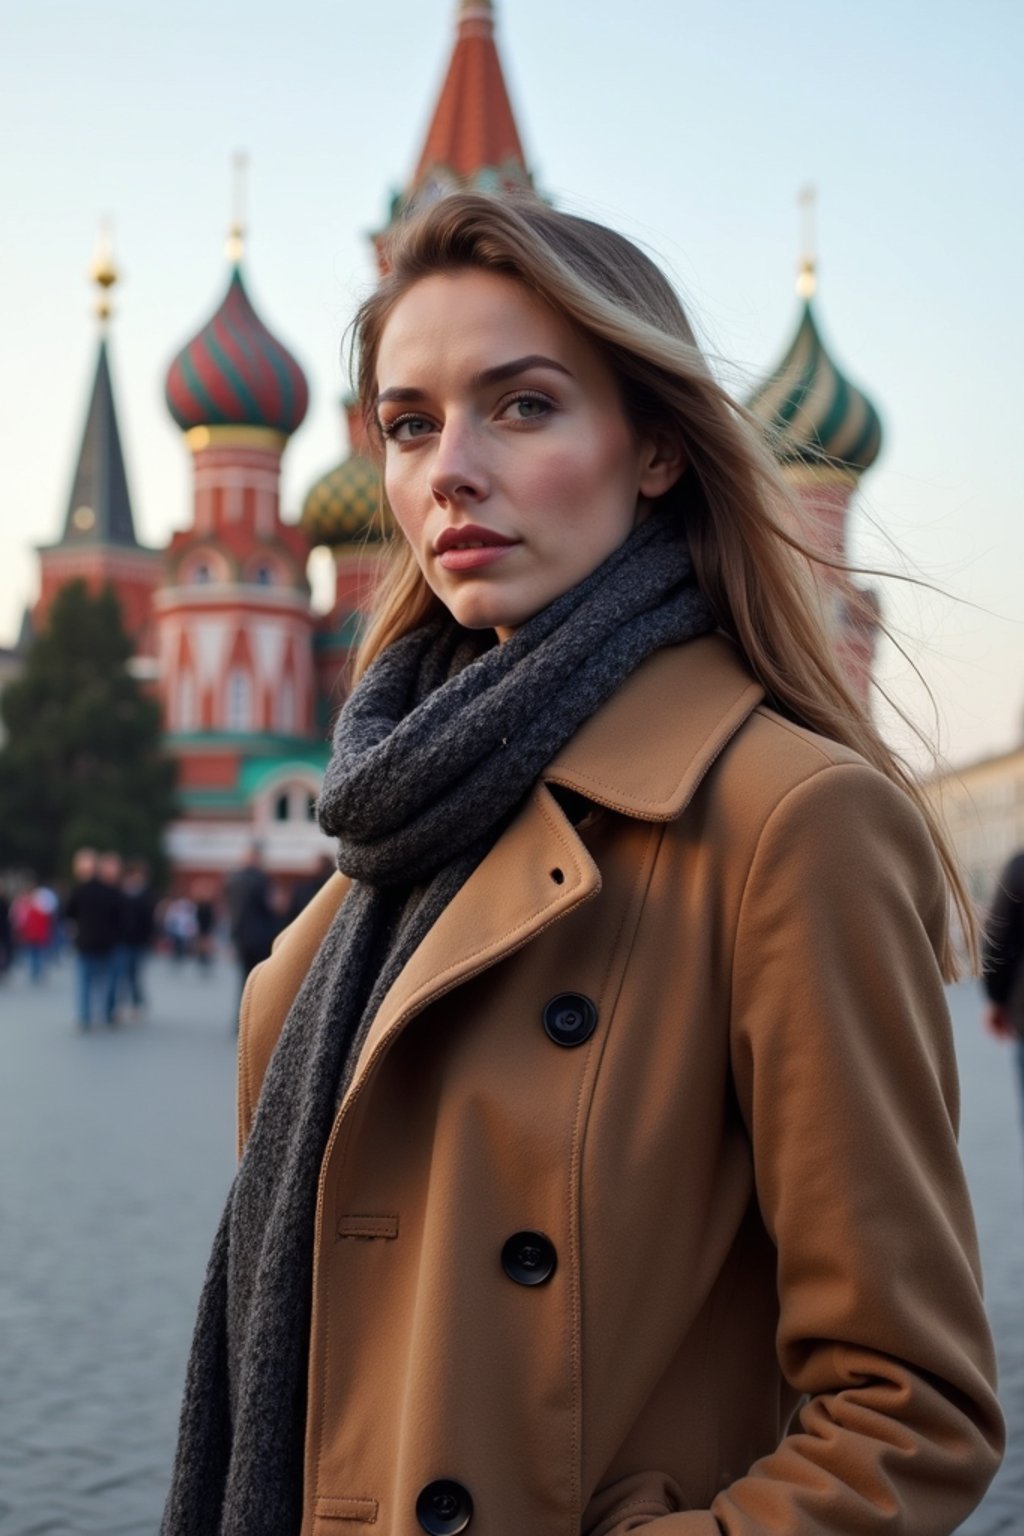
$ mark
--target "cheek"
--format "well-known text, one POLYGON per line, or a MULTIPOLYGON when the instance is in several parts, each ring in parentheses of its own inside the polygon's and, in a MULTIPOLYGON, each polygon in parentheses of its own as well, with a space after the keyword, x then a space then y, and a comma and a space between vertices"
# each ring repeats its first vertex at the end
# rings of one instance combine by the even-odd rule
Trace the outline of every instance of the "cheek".
POLYGON ((593 455, 584 444, 572 440, 545 446, 545 451, 529 459, 522 467, 517 477, 520 489, 547 503, 558 501, 570 506, 584 499, 595 476, 593 455))
POLYGON ((553 444, 523 469, 517 488, 530 505, 554 507, 559 511, 559 524, 564 526, 600 518, 603 510, 620 511, 631 517, 636 486, 631 443, 616 422, 604 430, 576 434, 571 439, 553 444))
POLYGON ((397 466, 384 465, 384 489, 388 504, 401 531, 414 548, 418 548, 419 540, 427 512, 422 503, 422 497, 416 495, 416 483, 408 471, 403 473, 403 467, 400 460, 397 466))

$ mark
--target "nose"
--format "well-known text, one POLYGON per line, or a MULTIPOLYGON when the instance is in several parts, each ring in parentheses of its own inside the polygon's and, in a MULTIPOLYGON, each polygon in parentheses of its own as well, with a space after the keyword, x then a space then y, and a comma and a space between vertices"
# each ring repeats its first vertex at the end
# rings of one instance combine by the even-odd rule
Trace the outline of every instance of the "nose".
POLYGON ((449 420, 442 428, 430 468, 430 490, 435 501, 442 506, 484 500, 489 493, 489 479, 476 438, 469 424, 449 420))

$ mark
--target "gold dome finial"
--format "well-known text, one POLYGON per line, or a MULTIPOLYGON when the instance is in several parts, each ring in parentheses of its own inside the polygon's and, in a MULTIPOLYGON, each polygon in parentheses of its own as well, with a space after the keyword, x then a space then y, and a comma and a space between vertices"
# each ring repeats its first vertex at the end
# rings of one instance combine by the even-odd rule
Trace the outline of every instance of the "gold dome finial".
POLYGON ((241 262, 244 253, 246 204, 248 161, 247 152, 239 151, 233 157, 233 188, 234 216, 229 231, 226 247, 227 258, 235 266, 241 262))
POLYGON ((808 184, 802 188, 798 196, 798 203, 803 208, 802 233, 803 254, 801 258, 796 288, 798 295, 806 300, 810 300, 816 292, 816 282, 817 263, 816 254, 816 210, 817 192, 813 185, 808 184))
POLYGON ((99 223, 95 252, 88 270, 89 279, 100 290, 95 306, 95 312, 102 325, 106 325, 113 313, 113 307, 110 297, 111 290, 121 279, 121 274, 115 263, 113 252, 112 221, 108 216, 104 216, 99 223))

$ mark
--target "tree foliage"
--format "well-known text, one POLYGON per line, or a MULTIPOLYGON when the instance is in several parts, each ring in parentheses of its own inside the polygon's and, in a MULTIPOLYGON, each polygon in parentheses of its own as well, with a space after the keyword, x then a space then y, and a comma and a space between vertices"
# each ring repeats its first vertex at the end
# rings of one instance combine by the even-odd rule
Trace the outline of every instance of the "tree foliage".
POLYGON ((46 629, 30 644, 22 675, 5 688, 0 707, 8 738, 0 753, 0 867, 30 868, 41 879, 67 874, 74 849, 84 844, 147 860, 158 875, 163 870, 162 833, 174 813, 174 763, 161 752, 161 709, 127 670, 134 649, 123 627, 119 602, 110 586, 93 596, 80 580, 61 589, 51 608, 46 629))

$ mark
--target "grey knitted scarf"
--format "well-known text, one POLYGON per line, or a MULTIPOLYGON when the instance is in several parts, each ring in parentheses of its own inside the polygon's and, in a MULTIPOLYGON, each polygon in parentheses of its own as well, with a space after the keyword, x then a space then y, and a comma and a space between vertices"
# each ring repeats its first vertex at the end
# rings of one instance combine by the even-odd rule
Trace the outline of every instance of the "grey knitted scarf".
POLYGON ((712 628, 712 611, 694 583, 689 554, 672 519, 653 514, 598 568, 501 644, 480 652, 480 640, 446 619, 397 640, 370 667, 339 716, 319 808, 322 828, 338 840, 338 865, 355 879, 287 1016, 265 1079, 252 1129, 217 1232, 200 1303, 188 1369, 174 1471, 162 1526, 163 1536, 292 1536, 300 1530, 315 1213, 319 1170, 337 1108, 379 1004, 422 939, 520 807, 545 765, 649 653, 712 628))

